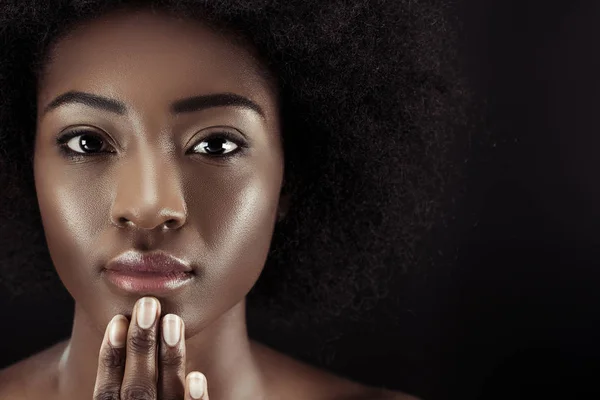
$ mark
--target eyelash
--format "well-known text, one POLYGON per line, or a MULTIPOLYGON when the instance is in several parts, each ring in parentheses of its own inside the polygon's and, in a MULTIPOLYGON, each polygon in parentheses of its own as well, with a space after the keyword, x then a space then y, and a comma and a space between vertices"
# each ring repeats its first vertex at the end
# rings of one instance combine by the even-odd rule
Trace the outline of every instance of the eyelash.
MULTIPOLYGON (((185 154, 201 156, 217 159, 229 159, 239 155, 246 150, 249 146, 247 142, 243 141, 236 135, 226 131, 211 133, 211 134, 195 142, 185 154), (202 142, 215 139, 225 139, 234 143, 237 148, 223 155, 210 154, 194 152, 193 149, 197 147, 202 142)), ((67 158, 76 159, 91 157, 103 156, 109 153, 113 153, 116 151, 101 151, 94 153, 81 153, 73 150, 68 146, 68 142, 72 139, 79 136, 87 135, 99 138, 106 144, 106 140, 99 134, 87 129, 78 129, 67 132, 58 137, 56 141, 62 155, 67 158)))

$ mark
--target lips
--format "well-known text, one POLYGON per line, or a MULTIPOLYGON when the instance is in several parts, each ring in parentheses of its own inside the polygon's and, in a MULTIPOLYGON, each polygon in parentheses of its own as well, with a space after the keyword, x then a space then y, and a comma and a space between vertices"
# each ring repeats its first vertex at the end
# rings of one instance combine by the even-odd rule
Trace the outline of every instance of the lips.
POLYGON ((148 273, 162 274, 172 272, 191 272, 192 268, 186 263, 175 257, 162 252, 146 253, 142 253, 134 251, 128 251, 113 259, 106 266, 107 270, 123 272, 148 273))
POLYGON ((108 281, 116 287, 127 292, 142 294, 157 294, 171 291, 186 285, 193 277, 193 270, 189 264, 173 256, 163 252, 143 253, 135 251, 128 251, 111 260, 106 266, 103 274, 108 281))

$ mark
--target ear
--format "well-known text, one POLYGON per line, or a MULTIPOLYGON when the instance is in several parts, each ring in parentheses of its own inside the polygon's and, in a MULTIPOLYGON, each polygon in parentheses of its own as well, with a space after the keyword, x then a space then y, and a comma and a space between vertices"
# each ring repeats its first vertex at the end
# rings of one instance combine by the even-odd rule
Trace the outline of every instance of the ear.
POLYGON ((291 196, 290 194, 286 192, 281 192, 280 196, 277 214, 277 220, 278 222, 283 220, 286 216, 289 210, 291 196))

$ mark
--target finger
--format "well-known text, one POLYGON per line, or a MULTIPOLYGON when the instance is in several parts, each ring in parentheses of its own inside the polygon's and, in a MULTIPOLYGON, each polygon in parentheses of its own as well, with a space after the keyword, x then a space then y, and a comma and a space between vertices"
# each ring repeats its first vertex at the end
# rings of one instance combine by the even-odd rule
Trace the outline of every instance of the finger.
POLYGON ((126 359, 126 352, 125 347, 129 322, 123 315, 116 315, 108 324, 102 343, 99 354, 97 375, 95 383, 93 399, 119 399, 126 359))
POLYGON ((189 373, 186 378, 185 395, 184 400, 209 400, 208 390, 207 385, 207 381, 206 376, 199 372, 195 371, 189 373))
POLYGON ((184 398, 185 388, 185 340, 183 319, 173 314, 169 314, 163 317, 161 325, 162 331, 160 344, 158 393, 161 400, 180 400, 184 398))
POLYGON ((137 301, 133 311, 127 339, 127 356, 123 380, 121 388, 121 400, 145 399, 150 400, 157 399, 157 372, 156 363, 158 318, 160 314, 160 304, 158 300, 152 297, 144 297, 137 301))

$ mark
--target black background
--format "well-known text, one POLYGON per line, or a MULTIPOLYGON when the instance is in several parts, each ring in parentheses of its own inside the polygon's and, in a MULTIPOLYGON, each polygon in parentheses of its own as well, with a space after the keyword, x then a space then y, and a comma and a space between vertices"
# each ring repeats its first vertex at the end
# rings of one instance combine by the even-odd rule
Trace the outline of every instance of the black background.
MULTIPOLYGON (((599 321, 600 289, 596 246, 600 240, 599 182, 600 116, 600 3, 592 1, 463 0, 455 13, 462 27, 461 48, 471 86, 485 103, 485 126, 473 134, 471 154, 467 160, 467 195, 460 202, 450 227, 441 232, 437 264, 396 287, 396 297, 370 315, 370 321, 343 324, 344 335, 334 335, 325 327, 298 327, 289 331, 268 331, 259 315, 249 320, 251 336, 309 362, 319 364, 366 383, 386 385, 431 399, 582 398, 600 398, 596 376, 600 371, 599 321)), ((73 304, 64 294, 53 299, 46 293, 31 293, 12 299, 0 294, 1 319, 0 368, 42 349, 69 335, 73 304)))

